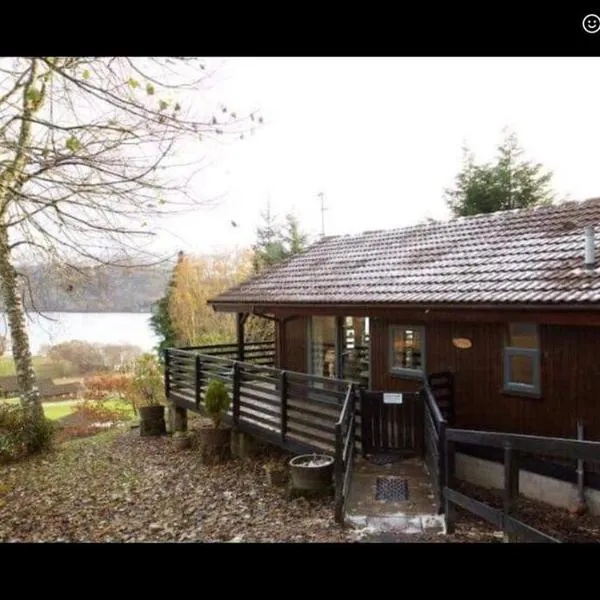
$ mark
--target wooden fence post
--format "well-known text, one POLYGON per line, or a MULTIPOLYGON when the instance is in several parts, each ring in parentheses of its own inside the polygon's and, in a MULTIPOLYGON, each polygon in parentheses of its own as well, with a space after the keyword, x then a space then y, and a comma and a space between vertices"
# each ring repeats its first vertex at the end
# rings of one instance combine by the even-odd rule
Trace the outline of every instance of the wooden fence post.
POLYGON ((519 495, 519 467, 518 454, 513 449, 510 443, 505 443, 504 448, 504 538, 504 542, 517 541, 517 536, 507 532, 507 522, 506 518, 514 513, 519 495))
POLYGON ((173 432, 187 432, 188 428, 187 410, 184 408, 176 406, 173 406, 173 419, 172 428, 173 432))
MULTIPOLYGON (((444 487, 446 479, 446 422, 442 421, 439 426, 438 443, 438 475, 436 484, 438 495, 438 503, 439 501, 438 514, 444 512, 444 487)), ((452 464, 452 469, 454 469, 454 464, 452 464)), ((454 455, 451 460, 454 461, 454 455)), ((432 414, 432 421, 434 418, 432 414)))
POLYGON ((240 411, 241 373, 241 368, 239 362, 234 362, 233 367, 233 380, 232 382, 233 396, 232 417, 234 426, 237 427, 239 424, 240 411))
POLYGON ((200 405, 201 397, 201 385, 202 381, 201 374, 201 362, 200 357, 197 353, 195 361, 195 399, 196 409, 199 409, 200 405))
POLYGON ((343 511, 344 502, 343 497, 344 471, 343 457, 344 445, 343 441, 342 428, 341 424, 337 423, 335 426, 335 469, 334 473, 335 479, 335 519, 337 523, 342 523, 344 518, 343 511))
POLYGON ((456 507, 453 502, 449 502, 445 489, 453 489, 455 477, 455 443, 446 439, 445 462, 445 487, 443 495, 444 502, 446 523, 446 530, 447 534, 451 534, 455 532, 456 518, 456 507))
POLYGON ((282 442, 285 442, 285 439, 287 431, 287 372, 283 370, 280 373, 280 426, 281 436, 282 442))
MULTIPOLYGON (((577 459, 577 502, 576 511, 579 513, 583 513, 587 511, 585 493, 585 462, 581 459, 577 459)), ((584 423, 582 419, 577 419, 577 439, 583 441, 584 439, 584 423)))
POLYGON ((169 401, 170 391, 170 358, 169 349, 165 349, 164 354, 165 376, 164 380, 165 396, 166 400, 169 401))

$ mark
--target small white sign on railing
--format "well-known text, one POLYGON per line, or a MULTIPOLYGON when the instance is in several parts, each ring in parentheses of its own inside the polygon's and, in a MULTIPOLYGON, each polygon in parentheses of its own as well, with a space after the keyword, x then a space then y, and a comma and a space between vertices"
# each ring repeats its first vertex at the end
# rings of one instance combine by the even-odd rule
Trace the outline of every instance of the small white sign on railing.
POLYGON ((403 402, 403 394, 401 393, 384 393, 383 396, 383 402, 386 404, 402 404, 403 402))

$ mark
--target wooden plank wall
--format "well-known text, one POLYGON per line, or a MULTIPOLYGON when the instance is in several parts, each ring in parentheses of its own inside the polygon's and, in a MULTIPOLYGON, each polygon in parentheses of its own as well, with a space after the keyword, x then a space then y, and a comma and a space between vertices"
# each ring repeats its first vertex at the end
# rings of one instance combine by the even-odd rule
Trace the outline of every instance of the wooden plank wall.
POLYGON ((302 373, 307 373, 307 337, 308 317, 298 317, 285 321, 283 338, 284 340, 283 356, 279 368, 302 373))
MULTIPOLYGON (((455 374, 455 426, 459 427, 553 436, 572 437, 576 436, 576 418, 584 419, 586 439, 600 440, 600 328, 593 326, 540 325, 542 397, 538 399, 503 393, 503 351, 505 322, 404 322, 402 318, 371 319, 372 391, 417 391, 421 381, 404 379, 389 374, 388 355, 388 327, 392 324, 424 325, 426 329, 426 368, 428 372, 450 371, 455 374), (455 348, 452 343, 453 337, 466 337, 472 341, 472 348, 464 350, 455 348)), ((306 334, 308 317, 300 317, 285 322, 285 344, 280 367, 286 369, 306 373, 307 343, 306 334)))
MULTIPOLYGON (((447 322, 423 323, 411 322, 410 325, 426 325, 426 368, 428 372, 449 371, 455 373, 455 426, 459 427, 553 436, 576 437, 576 418, 584 418, 586 439, 600 440, 600 329, 596 327, 547 325, 540 325, 542 398, 534 398, 511 395, 503 392, 503 350, 505 323, 465 323, 447 322), (465 350, 456 349, 452 343, 452 337, 465 337, 472 340, 472 348, 465 350)), ((397 320, 375 319, 371 323, 372 357, 372 390, 409 391, 419 388, 419 381, 401 379, 388 373, 388 326, 397 320)))

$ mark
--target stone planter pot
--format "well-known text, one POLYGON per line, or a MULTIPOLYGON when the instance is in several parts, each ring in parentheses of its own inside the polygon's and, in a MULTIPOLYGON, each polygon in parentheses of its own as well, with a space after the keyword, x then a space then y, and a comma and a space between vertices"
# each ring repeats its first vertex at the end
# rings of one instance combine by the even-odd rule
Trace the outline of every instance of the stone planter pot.
POLYGON ((215 464, 224 462, 231 457, 231 428, 222 426, 217 429, 211 426, 199 428, 197 435, 197 439, 200 456, 201 461, 206 464, 215 464))
POLYGON ((139 408, 140 422, 140 436, 158 436, 166 434, 165 411, 165 407, 162 405, 153 405, 151 406, 144 406, 139 408))
POLYGON ((334 459, 332 456, 323 454, 308 454, 294 457, 289 462, 292 488, 297 491, 318 492, 331 491, 334 466, 334 459))

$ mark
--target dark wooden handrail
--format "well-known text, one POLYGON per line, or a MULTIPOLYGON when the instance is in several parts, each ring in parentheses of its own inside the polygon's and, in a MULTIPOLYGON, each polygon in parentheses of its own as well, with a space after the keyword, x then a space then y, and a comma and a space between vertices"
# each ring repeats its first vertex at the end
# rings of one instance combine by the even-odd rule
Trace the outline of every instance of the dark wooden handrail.
POLYGON ((569 459, 580 459, 590 462, 600 462, 600 442, 574 439, 538 436, 531 435, 448 428, 446 432, 446 437, 449 442, 454 442, 499 448, 504 448, 507 443, 511 444, 512 449, 517 451, 569 459))
POLYGON ((331 385, 337 385, 344 388, 352 382, 346 380, 342 380, 314 375, 299 372, 289 371, 289 372, 293 379, 304 381, 308 381, 316 383, 321 383, 331 385))
POLYGON ((446 481, 444 491, 447 532, 453 533, 457 516, 455 506, 459 506, 503 529, 506 542, 521 538, 535 542, 557 542, 558 540, 533 528, 515 517, 516 502, 519 495, 519 476, 521 457, 523 453, 544 455, 567 459, 577 459, 592 462, 600 462, 600 442, 583 440, 510 433, 447 428, 446 433, 446 481), (504 449, 504 505, 502 510, 493 508, 455 490, 455 456, 457 443, 504 449))
MULTIPOLYGON (((238 348, 237 343, 232 343, 225 344, 208 345, 196 346, 185 346, 173 348, 172 349, 193 351, 200 350, 216 350, 230 348, 234 350, 238 348)), ((245 342, 244 345, 245 347, 250 346, 257 346, 262 347, 273 346, 274 348, 275 342, 273 341, 262 341, 260 342, 245 342)))
POLYGON ((351 482, 355 445, 355 427, 356 393, 354 384, 349 384, 340 416, 335 426, 335 518, 338 523, 343 523, 345 508, 351 482))
POLYGON ((440 410, 436 400, 430 387, 426 379, 420 392, 423 399, 424 417, 424 434, 426 438, 424 441, 424 453, 425 461, 429 468, 438 504, 438 512, 442 513, 444 509, 444 486, 446 478, 446 433, 447 423, 440 410), (431 433, 433 440, 428 439, 429 423, 433 426, 431 433), (435 444, 435 452, 430 445, 431 441, 435 444))
POLYGON ((439 432, 439 427, 442 423, 446 425, 446 421, 443 417, 429 384, 425 382, 422 389, 423 393, 424 401, 427 407, 434 418, 434 423, 439 432))
POLYGON ((340 417, 336 425, 341 427, 347 417, 349 412, 351 408, 351 403, 355 403, 355 398, 353 385, 349 385, 347 391, 343 406, 341 412, 340 417))
POLYGON ((509 542, 521 539, 533 542, 560 542, 556 538, 537 530, 518 519, 515 515, 519 493, 519 477, 521 453, 525 452, 542 454, 565 458, 583 458, 587 460, 600 462, 600 442, 582 441, 578 440, 496 432, 475 431, 449 428, 446 432, 446 467, 444 493, 444 507, 447 533, 454 533, 456 521, 456 505, 502 529, 504 533, 504 540, 509 542), (460 492, 456 488, 455 456, 457 443, 489 446, 504 449, 504 500, 502 509, 497 509, 460 492))
MULTIPOLYGON (((237 361, 234 359, 218 356, 213 356, 209 354, 201 354, 177 348, 168 348, 167 353, 172 356, 182 356, 192 358, 200 356, 202 362, 215 363, 231 366, 233 369, 233 364, 237 362, 244 370, 266 372, 278 377, 281 370, 276 368, 265 365, 258 365, 251 363, 237 361)), ((331 386, 336 386, 342 390, 351 385, 350 381, 331 378, 327 378, 293 371, 286 370, 286 374, 291 382, 297 381, 321 383, 326 383, 331 386)), ((315 391, 327 393, 332 390, 322 390, 316 387, 315 391)))

